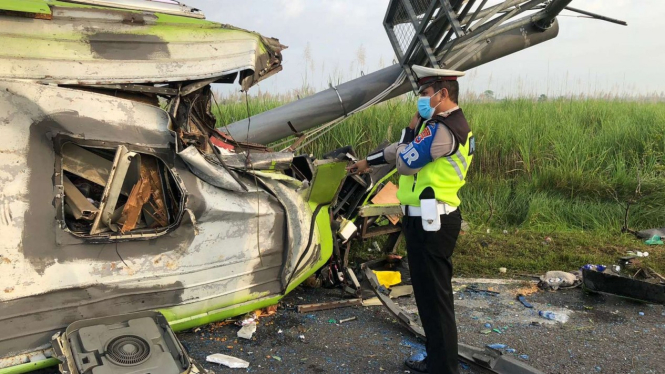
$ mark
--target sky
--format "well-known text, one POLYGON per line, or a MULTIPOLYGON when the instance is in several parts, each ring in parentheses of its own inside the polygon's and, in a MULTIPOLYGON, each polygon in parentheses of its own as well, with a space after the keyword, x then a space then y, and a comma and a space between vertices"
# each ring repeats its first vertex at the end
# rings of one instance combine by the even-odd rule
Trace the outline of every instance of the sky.
MULTIPOLYGON (((628 27, 592 19, 571 17, 574 13, 566 11, 559 18, 560 29, 558 38, 470 70, 460 83, 463 90, 479 93, 491 89, 496 96, 589 94, 594 95, 608 94, 622 96, 659 94, 665 91, 665 39, 659 26, 663 25, 665 14, 665 0, 573 0, 571 6, 627 21, 628 27)), ((256 92, 286 93, 308 85, 319 91, 327 87, 329 81, 347 81, 364 73, 370 73, 393 63, 394 53, 382 25, 389 0, 245 0, 241 1, 221 0, 183 0, 185 4, 202 9, 209 20, 233 25, 279 39, 288 49, 283 51, 283 71, 250 90, 256 92)), ((222 92, 239 91, 239 85, 223 88, 222 92)), ((499 2, 490 0, 488 4, 499 2)))

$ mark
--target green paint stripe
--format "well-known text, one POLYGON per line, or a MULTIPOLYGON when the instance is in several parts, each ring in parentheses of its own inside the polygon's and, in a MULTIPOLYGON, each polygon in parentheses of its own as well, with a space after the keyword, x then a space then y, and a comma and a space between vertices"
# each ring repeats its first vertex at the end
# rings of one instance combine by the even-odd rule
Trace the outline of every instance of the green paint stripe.
POLYGON ((0 369, 0 374, 22 374, 58 365, 60 361, 54 358, 48 359, 36 362, 32 362, 11 367, 2 369, 0 369))
POLYGON ((0 0, 0 10, 12 11, 28 13, 41 14, 51 14, 50 8, 44 0, 0 0))

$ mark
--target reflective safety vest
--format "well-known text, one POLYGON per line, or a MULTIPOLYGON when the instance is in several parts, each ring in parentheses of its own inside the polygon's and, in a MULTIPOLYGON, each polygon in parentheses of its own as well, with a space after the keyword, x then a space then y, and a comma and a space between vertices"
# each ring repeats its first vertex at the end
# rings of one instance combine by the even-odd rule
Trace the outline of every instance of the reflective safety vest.
MULTIPOLYGON (((458 192, 465 183, 465 179, 475 151, 475 140, 461 109, 452 112, 447 118, 436 117, 432 120, 445 125, 454 135, 457 148, 451 156, 441 157, 427 164, 416 175, 400 175, 397 197, 402 205, 420 206, 420 194, 428 187, 432 187, 437 200, 455 207, 459 206, 461 201, 458 196, 458 192)), ((427 127, 423 125, 421 131, 427 127)))

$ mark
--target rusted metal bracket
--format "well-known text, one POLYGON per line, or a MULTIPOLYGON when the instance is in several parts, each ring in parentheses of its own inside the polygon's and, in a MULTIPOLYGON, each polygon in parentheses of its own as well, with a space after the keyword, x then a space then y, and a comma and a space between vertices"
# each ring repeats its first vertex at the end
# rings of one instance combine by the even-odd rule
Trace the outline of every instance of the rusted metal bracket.
POLYGON ((354 306, 362 306, 362 299, 358 298, 353 299, 324 303, 308 304, 298 305, 297 308, 298 313, 305 313, 314 311, 318 311, 354 306))
MULTIPOLYGON (((488 348, 482 349, 464 344, 458 344, 458 355, 460 359, 467 363, 475 365, 498 374, 544 374, 543 372, 511 357, 503 355, 502 352, 488 348)), ((419 338, 426 341, 426 337, 423 328, 413 319, 406 314, 399 305, 393 302, 387 294, 385 287, 380 285, 377 278, 366 262, 362 267, 365 276, 371 285, 374 292, 384 305, 402 324, 419 338)))

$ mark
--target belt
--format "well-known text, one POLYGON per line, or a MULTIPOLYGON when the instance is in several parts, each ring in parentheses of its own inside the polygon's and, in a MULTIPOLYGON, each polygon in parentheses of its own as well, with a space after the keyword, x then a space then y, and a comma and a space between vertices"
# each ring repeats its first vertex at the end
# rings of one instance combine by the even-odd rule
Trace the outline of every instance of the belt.
MULTIPOLYGON (((401 205, 402 211, 405 216, 415 216, 417 217, 422 216, 421 208, 419 207, 405 205, 401 205)), ((457 210, 457 208, 441 202, 437 204, 439 215, 446 215, 451 213, 457 210)))

